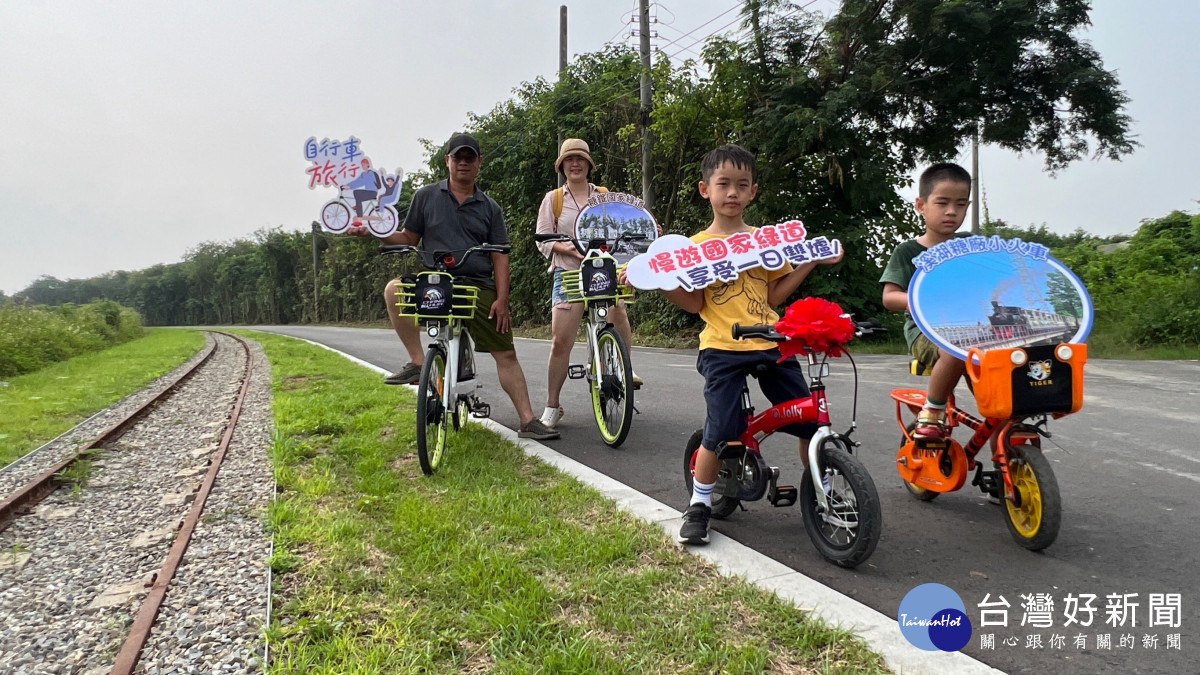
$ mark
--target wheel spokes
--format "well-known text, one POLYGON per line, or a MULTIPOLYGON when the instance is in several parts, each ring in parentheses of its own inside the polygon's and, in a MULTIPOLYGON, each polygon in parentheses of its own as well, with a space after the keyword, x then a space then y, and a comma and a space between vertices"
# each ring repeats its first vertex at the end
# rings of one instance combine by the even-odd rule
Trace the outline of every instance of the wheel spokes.
POLYGON ((827 496, 829 503, 829 510, 821 516, 823 523, 827 526, 826 537, 833 545, 844 546, 854 541, 860 522, 860 515, 856 496, 843 476, 835 470, 829 469, 825 474, 830 486, 827 496), (845 535, 839 536, 843 531, 845 535))
POLYGON ((622 384, 623 380, 622 365, 617 357, 615 344, 610 340, 604 340, 599 354, 600 368, 600 378, 599 386, 604 418, 610 428, 619 427, 623 413, 622 406, 624 395, 622 384))

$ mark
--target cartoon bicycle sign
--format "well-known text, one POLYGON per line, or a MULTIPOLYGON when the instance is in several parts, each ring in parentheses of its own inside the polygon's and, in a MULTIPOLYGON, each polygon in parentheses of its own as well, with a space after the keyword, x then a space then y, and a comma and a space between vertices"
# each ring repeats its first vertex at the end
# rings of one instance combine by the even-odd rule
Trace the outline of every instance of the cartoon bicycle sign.
POLYGON ((401 195, 404 171, 399 168, 392 174, 376 169, 370 159, 362 153, 359 139, 352 136, 345 141, 310 138, 304 144, 305 159, 313 163, 305 170, 309 177, 309 188, 334 187, 338 188, 338 196, 322 205, 320 222, 326 231, 339 234, 352 226, 363 225, 375 236, 382 238, 395 232, 399 225, 399 215, 395 206, 401 195))

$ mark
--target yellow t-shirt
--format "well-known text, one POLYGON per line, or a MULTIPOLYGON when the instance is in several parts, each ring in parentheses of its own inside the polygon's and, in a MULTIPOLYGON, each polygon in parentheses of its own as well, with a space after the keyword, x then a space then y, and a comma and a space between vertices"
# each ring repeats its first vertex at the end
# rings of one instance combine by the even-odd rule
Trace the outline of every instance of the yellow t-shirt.
MULTIPOLYGON (((774 343, 763 339, 735 340, 732 336, 732 327, 736 322, 744 325, 775 324, 780 318, 768 302, 768 283, 791 272, 793 267, 787 262, 783 268, 773 271, 760 267, 745 270, 732 282, 717 282, 704 289, 704 305, 699 314, 706 324, 700 335, 700 350, 710 348, 734 351, 761 351, 777 347, 774 343)), ((728 237, 702 231, 689 238, 698 244, 711 239, 728 237)))

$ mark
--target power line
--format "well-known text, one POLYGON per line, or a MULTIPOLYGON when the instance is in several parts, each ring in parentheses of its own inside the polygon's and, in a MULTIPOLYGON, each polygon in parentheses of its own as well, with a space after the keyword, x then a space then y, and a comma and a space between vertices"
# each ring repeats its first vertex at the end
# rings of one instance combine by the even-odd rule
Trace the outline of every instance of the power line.
MULTIPOLYGON (((726 29, 741 20, 740 16, 721 27, 714 30, 703 37, 693 42, 674 53, 667 55, 669 59, 674 59, 686 51, 690 51, 698 56, 703 56, 691 48, 706 41, 710 38, 726 29)), ((811 0, 804 5, 794 8, 778 17, 780 19, 784 19, 806 9, 817 2, 819 0, 811 0)), ((727 10, 702 26, 707 24, 729 12, 736 7, 727 10)), ((672 42, 678 42, 682 37, 672 42)))
POLYGON ((723 31, 734 24, 740 21, 741 17, 739 16, 732 21, 704 36, 679 50, 673 54, 668 55, 668 59, 673 59, 679 56, 679 55, 695 46, 703 43, 715 35, 723 31))
MULTIPOLYGON (((664 52, 666 48, 693 34, 702 28, 726 15, 730 12, 740 8, 741 4, 739 1, 738 3, 689 31, 683 34, 678 38, 660 46, 658 49, 664 52)), ((700 41, 712 35, 711 33, 700 41)))
MULTIPOLYGON (((602 46, 610 44, 615 40, 617 36, 630 30, 629 25, 632 21, 632 15, 637 12, 636 8, 622 14, 620 20, 622 27, 612 36, 602 44, 602 46)), ((632 34, 631 32, 622 39, 622 43, 629 38, 632 34)))

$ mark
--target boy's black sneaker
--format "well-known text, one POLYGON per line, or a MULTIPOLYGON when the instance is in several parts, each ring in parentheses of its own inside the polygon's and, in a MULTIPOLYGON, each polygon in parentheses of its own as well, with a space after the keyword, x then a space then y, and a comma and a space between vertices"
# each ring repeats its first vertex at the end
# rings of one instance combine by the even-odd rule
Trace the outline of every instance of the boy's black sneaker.
POLYGON ((680 543, 693 545, 709 543, 709 522, 711 515, 711 508, 703 504, 697 503, 689 506, 683 515, 683 523, 680 530, 678 539, 680 543))

